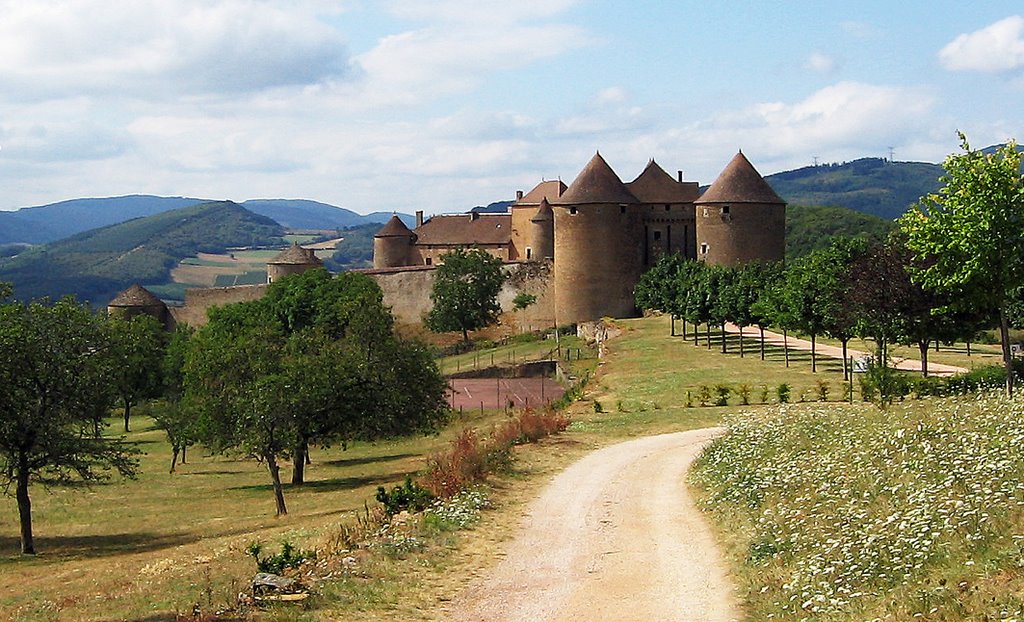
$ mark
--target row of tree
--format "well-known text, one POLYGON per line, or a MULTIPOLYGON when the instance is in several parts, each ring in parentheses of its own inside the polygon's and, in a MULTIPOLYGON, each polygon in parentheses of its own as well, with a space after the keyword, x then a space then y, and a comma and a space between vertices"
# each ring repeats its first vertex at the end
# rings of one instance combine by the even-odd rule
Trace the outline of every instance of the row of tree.
POLYGON ((1021 173, 1021 155, 1013 141, 989 153, 972 150, 961 134, 963 153, 947 157, 941 192, 923 198, 919 204, 898 221, 899 229, 883 243, 837 239, 830 247, 799 258, 787 266, 756 264, 735 268, 710 266, 676 256, 664 257, 639 281, 635 293, 639 308, 658 309, 695 324, 773 327, 806 333, 812 340, 812 366, 816 338, 822 334, 841 341, 845 353, 847 343, 855 335, 874 339, 879 363, 886 364, 889 343, 917 344, 921 354, 922 370, 926 375, 928 346, 933 341, 970 340, 983 328, 999 325, 1009 394, 1013 388, 1008 327, 1014 322, 1024 284, 1024 177, 1021 173))
POLYGON ((47 485, 102 480, 114 471, 132 478, 138 469, 137 450, 121 436, 108 434, 107 419, 115 405, 123 406, 125 432, 129 429, 132 406, 148 398, 159 397, 152 407, 155 421, 166 430, 173 450, 172 472, 180 452, 196 442, 211 451, 241 455, 265 462, 272 481, 278 515, 287 512, 279 473, 281 460, 292 460, 292 484, 302 485, 310 445, 327 446, 433 430, 449 415, 445 394, 447 386, 427 348, 398 338, 378 285, 365 275, 346 272, 334 277, 321 268, 274 282, 262 300, 224 306, 211 311, 209 324, 195 331, 183 327, 168 336, 158 322, 145 314, 126 320, 106 318, 68 297, 52 305, 43 300, 26 304, 10 300, 11 287, 0 283, 0 481, 17 496, 23 553, 34 553, 29 489, 31 482, 47 485))

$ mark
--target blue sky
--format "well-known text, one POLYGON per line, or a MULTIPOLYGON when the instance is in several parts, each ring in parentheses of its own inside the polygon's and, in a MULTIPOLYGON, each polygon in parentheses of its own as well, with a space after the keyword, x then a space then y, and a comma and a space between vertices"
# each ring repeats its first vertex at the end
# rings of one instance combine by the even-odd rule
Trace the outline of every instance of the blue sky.
POLYGON ((604 2, 581 0, 289 1, 197 0, 0 0, 0 210, 81 197, 146 193, 224 199, 309 198, 365 212, 384 210, 444 212, 512 197, 547 177, 570 181, 598 149, 627 182, 653 157, 668 171, 684 170, 687 179, 710 183, 739 147, 764 174, 812 164, 894 154, 897 160, 939 161, 957 148, 957 128, 980 147, 1024 135, 1024 10, 1018 2, 604 2))

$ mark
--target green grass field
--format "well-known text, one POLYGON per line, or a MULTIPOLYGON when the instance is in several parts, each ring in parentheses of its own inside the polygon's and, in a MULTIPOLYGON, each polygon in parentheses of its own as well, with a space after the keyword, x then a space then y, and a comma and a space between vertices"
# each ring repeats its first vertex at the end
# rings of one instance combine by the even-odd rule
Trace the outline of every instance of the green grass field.
MULTIPOLYGON (((138 481, 116 481, 92 488, 32 489, 38 556, 24 559, 17 552, 17 511, 12 498, 0 497, 0 575, 18 578, 0 587, 0 619, 161 622, 200 603, 205 611, 233 601, 255 570, 244 549, 256 539, 274 548, 285 538, 303 548, 325 547, 373 497, 376 486, 398 483, 406 473, 421 471, 429 454, 440 450, 466 425, 486 429, 507 416, 502 412, 475 412, 435 436, 313 450, 307 486, 285 488, 290 515, 276 520, 269 480, 262 465, 235 457, 207 456, 197 447, 174 476, 167 473, 171 454, 162 434, 140 415, 130 436, 145 452, 138 481)), ((762 362, 752 343, 741 359, 733 337, 726 355, 714 340, 711 349, 670 335, 667 317, 615 321, 624 333, 610 342, 599 360, 585 349, 574 373, 590 377, 584 396, 568 409, 573 422, 566 434, 517 449, 514 469, 489 481, 493 507, 472 530, 444 535, 413 555, 393 557, 356 551, 357 570, 337 576, 310 605, 273 608, 257 618, 268 620, 386 619, 391 620, 443 620, 443 604, 482 569, 495 562, 503 541, 514 533, 523 507, 551 476, 592 449, 631 437, 721 424, 742 411, 749 419, 776 417, 778 406, 759 404, 762 385, 768 391, 768 403, 777 401, 775 388, 782 383, 792 386, 791 399, 816 399, 821 381, 828 385, 831 399, 842 397, 839 361, 824 361, 812 375, 808 354, 793 353, 787 369, 781 349, 770 349, 762 362), (728 406, 701 406, 694 401, 702 387, 729 386, 728 406), (751 386, 750 406, 742 406, 736 388, 751 386)), ((809 403, 788 406, 784 413, 824 412, 836 428, 896 430, 897 422, 864 405, 809 403)), ((744 570, 743 551, 749 551, 749 518, 738 512, 733 519, 717 519, 750 598, 757 573, 744 570)), ((539 340, 449 357, 439 362, 444 370, 462 369, 481 359, 533 356, 541 358, 552 344, 539 340)), ((938 583, 898 593, 899 607, 869 610, 883 619, 902 619, 908 599, 936 599, 938 583)), ((999 589, 999 574, 980 575, 963 567, 963 577, 1008 607, 1013 604, 999 589)), ((782 570, 774 569, 765 579, 774 602, 780 597, 782 570)), ((926 418, 927 402, 908 402, 912 417, 926 418)), ((1010 574, 1005 585, 1019 591, 1019 575, 1010 574)), ((816 471, 809 471, 806 487, 814 487, 816 471)), ((961 580, 951 570, 940 578, 961 580)), ((940 426, 941 412, 927 421, 940 426)), ((983 556, 986 572, 996 568, 983 556)), ((770 609, 756 608, 752 620, 770 609)))

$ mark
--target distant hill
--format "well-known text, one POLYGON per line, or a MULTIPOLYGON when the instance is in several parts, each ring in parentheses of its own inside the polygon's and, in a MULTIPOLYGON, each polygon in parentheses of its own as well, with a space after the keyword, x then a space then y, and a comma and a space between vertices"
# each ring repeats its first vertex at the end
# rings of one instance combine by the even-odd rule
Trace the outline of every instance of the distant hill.
POLYGON ((923 195, 937 191, 941 186, 939 179, 945 172, 941 165, 921 162, 891 162, 878 158, 864 158, 850 162, 807 167, 770 175, 765 178, 775 191, 791 205, 815 205, 843 207, 889 220, 899 217, 923 195))
MULTIPOLYGON (((130 195, 121 197, 77 199, 40 206, 24 208, 14 211, 0 211, 0 243, 25 243, 38 244, 47 243, 89 230, 196 204, 214 202, 208 199, 143 195, 130 195)), ((242 206, 257 214, 269 217, 285 227, 299 229, 342 229, 374 222, 384 223, 391 217, 391 213, 378 212, 364 216, 347 209, 313 201, 285 199, 257 199, 244 202, 242 206)), ((400 218, 410 226, 414 223, 414 216, 400 213, 400 218)))
POLYGON ((180 260, 200 252, 221 252, 231 247, 262 245, 283 246, 283 228, 271 219, 251 212, 232 202, 210 202, 176 209, 81 233, 68 238, 23 252, 12 258, 0 260, 0 281, 14 282, 16 298, 24 300, 46 296, 54 298, 71 293, 98 306, 105 305, 113 296, 133 283, 156 284, 168 282, 170 271, 180 260))
POLYGON ((486 206, 477 206, 472 208, 469 212, 484 213, 504 213, 508 212, 510 207, 514 202, 514 201, 507 200, 505 201, 492 202, 486 206))
POLYGON ((859 237, 882 240, 896 227, 895 222, 875 216, 840 207, 789 205, 786 211, 786 259, 790 260, 828 246, 835 237, 859 237))

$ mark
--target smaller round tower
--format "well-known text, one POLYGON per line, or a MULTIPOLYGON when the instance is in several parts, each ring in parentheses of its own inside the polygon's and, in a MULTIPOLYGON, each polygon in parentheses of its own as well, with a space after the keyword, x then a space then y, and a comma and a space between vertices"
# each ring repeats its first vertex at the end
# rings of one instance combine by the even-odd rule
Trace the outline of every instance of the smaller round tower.
POLYGON ((533 254, 533 259, 540 260, 550 260, 554 258, 554 216, 551 205, 544 196, 535 215, 530 219, 531 227, 530 244, 533 254))
POLYGON ((139 315, 149 315, 155 318, 166 328, 169 321, 169 310, 165 303, 148 290, 138 284, 134 284, 114 298, 107 306, 107 312, 109 317, 127 320, 139 315))
POLYGON ((393 215, 385 225, 374 234, 373 265, 375 269, 407 266, 412 264, 411 253, 416 236, 397 215, 393 215))
POLYGON ((702 196, 694 202, 696 215, 697 259, 716 265, 735 266, 754 261, 782 261, 785 253, 785 203, 756 170, 743 153, 739 152, 702 196))
POLYGON ((301 273, 313 268, 322 267, 323 263, 316 255, 313 250, 303 248, 296 243, 283 251, 270 260, 267 265, 268 283, 272 283, 287 275, 301 273))

